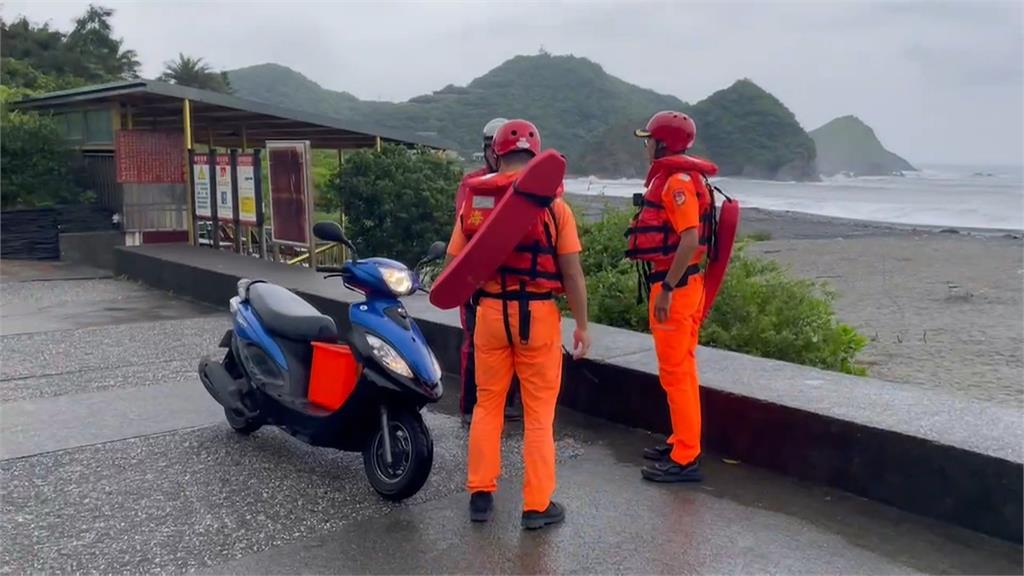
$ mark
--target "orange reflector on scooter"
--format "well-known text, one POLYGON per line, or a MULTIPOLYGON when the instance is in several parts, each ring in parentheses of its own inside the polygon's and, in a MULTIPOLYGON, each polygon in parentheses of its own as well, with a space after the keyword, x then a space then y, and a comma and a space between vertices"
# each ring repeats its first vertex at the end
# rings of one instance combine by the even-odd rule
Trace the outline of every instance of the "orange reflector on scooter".
POLYGON ((311 403, 329 410, 336 410, 342 406, 355 388, 359 375, 359 367, 353 354, 348 346, 316 342, 312 342, 313 356, 307 398, 311 403))

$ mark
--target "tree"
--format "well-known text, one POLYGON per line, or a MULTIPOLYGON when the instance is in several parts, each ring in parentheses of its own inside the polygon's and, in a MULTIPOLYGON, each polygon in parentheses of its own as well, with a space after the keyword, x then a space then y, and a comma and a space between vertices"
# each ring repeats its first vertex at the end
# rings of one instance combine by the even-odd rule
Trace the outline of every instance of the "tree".
POLYGON ((224 93, 232 93, 232 88, 227 73, 214 71, 202 58, 193 58, 180 53, 177 60, 165 63, 165 70, 158 79, 180 85, 224 93))
POLYGON ((0 52, 3 56, 0 65, 0 78, 4 86, 22 88, 37 91, 47 91, 72 87, 93 83, 107 82, 138 77, 139 63, 135 51, 122 49, 123 41, 113 37, 109 20, 114 12, 106 8, 90 6, 86 12, 76 20, 74 29, 69 33, 50 28, 48 24, 34 25, 23 16, 10 23, 0 20, 0 52))
POLYGON ((80 61, 76 62, 77 68, 72 70, 74 75, 90 81, 106 81, 112 79, 133 79, 139 77, 138 70, 140 66, 135 50, 122 50, 123 40, 114 38, 109 20, 114 13, 113 9, 90 5, 85 14, 76 19, 74 29, 67 36, 65 47, 69 53, 81 55, 80 61))
POLYGON ((340 207, 346 217, 347 233, 359 250, 361 255, 389 257, 411 265, 419 260, 433 241, 446 240, 450 236, 454 214, 453 197, 461 178, 461 171, 455 164, 428 151, 411 151, 399 146, 385 146, 380 152, 363 150, 347 156, 344 164, 330 180, 320 208, 333 210, 340 207))
POLYGON ((31 112, 8 112, 3 102, 12 97, 17 97, 17 92, 4 86, 0 91, 0 123, 3 127, 3 137, 0 141, 0 207, 5 210, 10 208, 46 206, 75 203, 83 200, 83 190, 77 185, 73 169, 76 156, 66 144, 59 129, 50 117, 31 112))

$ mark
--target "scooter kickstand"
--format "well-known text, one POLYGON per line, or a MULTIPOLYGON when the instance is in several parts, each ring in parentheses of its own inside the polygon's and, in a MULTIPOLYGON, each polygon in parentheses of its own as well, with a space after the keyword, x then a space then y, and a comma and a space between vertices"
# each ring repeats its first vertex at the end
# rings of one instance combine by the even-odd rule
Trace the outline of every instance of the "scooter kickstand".
POLYGON ((391 448, 390 433, 387 409, 386 405, 381 405, 380 410, 381 427, 383 436, 384 458, 386 465, 390 468, 392 465, 392 457, 391 448))

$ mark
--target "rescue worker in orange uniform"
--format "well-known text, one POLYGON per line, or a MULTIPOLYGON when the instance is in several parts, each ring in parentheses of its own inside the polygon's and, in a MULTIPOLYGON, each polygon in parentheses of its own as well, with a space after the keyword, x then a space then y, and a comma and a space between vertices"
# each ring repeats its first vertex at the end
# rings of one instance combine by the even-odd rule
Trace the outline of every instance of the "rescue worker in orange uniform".
POLYGON ((714 205, 704 174, 687 167, 685 152, 695 142, 696 126, 692 119, 680 112, 664 111, 654 115, 643 130, 635 130, 635 135, 643 139, 650 166, 640 210, 627 232, 629 242, 628 257, 642 263, 645 278, 641 278, 649 290, 649 322, 658 360, 660 382, 666 392, 671 417, 672 433, 667 443, 644 450, 644 458, 654 461, 642 469, 643 479, 659 482, 693 482, 702 480, 699 464, 701 452, 701 415, 696 354, 704 295, 702 266, 713 231, 714 205))
MULTIPOLYGON (((562 372, 561 316, 555 298, 564 291, 576 322, 573 357, 582 358, 589 349, 586 289, 580 259, 581 246, 574 217, 568 205, 559 197, 548 207, 512 253, 506 256, 498 272, 473 298, 478 302, 474 343, 477 372, 477 399, 469 434, 468 479, 471 521, 482 522, 490 519, 501 466, 500 458, 505 399, 513 373, 519 378, 524 415, 523 459, 524 465, 522 527, 532 530, 563 521, 566 509, 551 499, 556 487, 553 425, 562 372)), ((532 123, 522 120, 510 120, 496 132, 492 146, 498 158, 499 173, 478 181, 478 189, 470 188, 448 246, 448 260, 459 254, 513 183, 519 170, 542 149, 539 131, 532 123)))

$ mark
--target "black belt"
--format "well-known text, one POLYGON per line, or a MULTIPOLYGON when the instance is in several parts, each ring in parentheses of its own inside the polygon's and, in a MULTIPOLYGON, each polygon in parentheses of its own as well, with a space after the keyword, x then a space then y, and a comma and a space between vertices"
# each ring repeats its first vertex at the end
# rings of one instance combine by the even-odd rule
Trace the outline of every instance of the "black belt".
POLYGON ((549 291, 547 292, 535 292, 520 290, 497 292, 491 292, 479 290, 476 295, 476 300, 484 298, 513 301, 536 301, 551 300, 555 298, 554 293, 549 291))
MULTIPOLYGON (((678 282, 676 283, 675 288, 682 287, 686 285, 691 277, 701 272, 701 266, 698 264, 692 264, 685 269, 684 273, 678 282)), ((661 282, 666 279, 668 270, 663 270, 661 271, 655 271, 647 274, 646 279, 648 286, 661 282)))
POLYGON ((491 292, 480 290, 474 295, 474 300, 478 302, 481 298, 490 298, 502 301, 503 318, 506 335, 511 347, 513 341, 508 312, 508 301, 519 301, 519 336, 520 344, 525 345, 529 342, 532 315, 529 306, 529 302, 538 301, 553 300, 555 297, 553 292, 533 292, 525 290, 525 282, 520 282, 520 290, 503 290, 499 292, 491 292))

